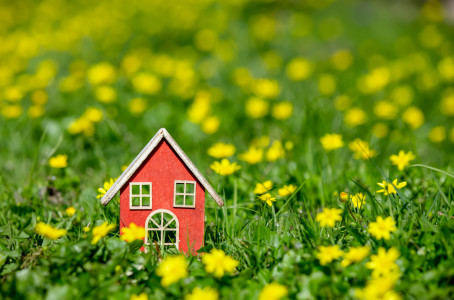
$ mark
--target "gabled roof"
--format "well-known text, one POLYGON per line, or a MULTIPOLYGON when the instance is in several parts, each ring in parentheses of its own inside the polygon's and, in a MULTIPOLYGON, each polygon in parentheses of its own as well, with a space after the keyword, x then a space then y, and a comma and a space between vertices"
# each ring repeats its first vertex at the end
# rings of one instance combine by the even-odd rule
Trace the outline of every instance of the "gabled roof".
POLYGON ((135 172, 149 156, 156 147, 163 139, 168 142, 168 143, 185 165, 197 179, 216 202, 219 206, 223 206, 223 202, 220 197, 183 151, 167 131, 165 128, 161 128, 143 149, 128 167, 120 176, 101 199, 102 205, 107 205, 110 201, 117 193, 123 185, 127 183, 130 178, 135 172))

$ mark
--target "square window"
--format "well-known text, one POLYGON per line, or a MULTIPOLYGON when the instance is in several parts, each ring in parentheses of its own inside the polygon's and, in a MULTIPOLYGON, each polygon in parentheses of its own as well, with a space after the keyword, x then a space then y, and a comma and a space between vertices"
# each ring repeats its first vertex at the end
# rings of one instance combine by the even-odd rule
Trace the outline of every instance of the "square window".
POLYGON ((187 183, 186 185, 186 189, 185 193, 188 194, 194 194, 195 186, 195 184, 193 183, 187 183))
POLYGON ((161 231, 159 230, 150 230, 148 236, 148 243, 150 244, 154 244, 155 240, 160 246, 161 242, 161 231))
POLYGON ((146 184, 142 185, 142 195, 150 195, 150 186, 149 184, 146 184))
POLYGON ((134 206, 139 207, 140 205, 140 197, 133 197, 132 200, 132 206, 134 206))
POLYGON ((190 195, 186 195, 185 201, 185 205, 188 206, 193 206, 194 204, 194 196, 190 195))
POLYGON ((176 231, 169 231, 165 230, 164 232, 163 230, 164 238, 164 243, 169 244, 175 244, 176 242, 176 231))
POLYGON ((142 206, 149 206, 150 204, 150 197, 142 197, 142 206))
POLYGON ((131 193, 134 195, 140 195, 140 185, 136 184, 134 184, 131 186, 132 190, 131 193))
POLYGON ((185 193, 184 186, 186 185, 183 183, 176 183, 176 193, 180 193, 181 194, 185 193))
POLYGON ((184 205, 184 197, 186 196, 182 195, 175 195, 175 205, 181 206, 184 205))

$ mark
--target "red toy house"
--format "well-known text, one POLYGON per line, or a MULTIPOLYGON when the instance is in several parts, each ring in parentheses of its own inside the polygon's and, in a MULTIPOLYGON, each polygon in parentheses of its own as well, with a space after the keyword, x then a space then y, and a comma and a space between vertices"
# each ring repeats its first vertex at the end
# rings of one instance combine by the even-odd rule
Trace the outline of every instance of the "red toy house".
POLYGON ((100 201, 106 206, 119 190, 120 192, 120 228, 129 227, 130 222, 146 228, 146 234, 144 244, 157 244, 163 246, 174 246, 181 251, 186 252, 190 249, 196 250, 203 246, 204 234, 205 190, 209 193, 219 206, 223 206, 223 201, 167 131, 162 127, 116 181, 100 201))

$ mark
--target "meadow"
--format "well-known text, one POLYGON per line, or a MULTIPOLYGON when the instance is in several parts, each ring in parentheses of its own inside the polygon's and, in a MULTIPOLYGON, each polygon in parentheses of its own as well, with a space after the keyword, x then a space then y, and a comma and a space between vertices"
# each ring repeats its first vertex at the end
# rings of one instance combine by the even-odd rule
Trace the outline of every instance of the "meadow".
POLYGON ((366 1, 350 0, 260 1, 256 0, 104 1, 0 1, 0 299, 209 299, 452 299, 454 295, 454 155, 454 17, 450 1, 366 1), (205 243, 202 256, 181 254, 176 250, 147 246, 148 253, 141 252, 143 229, 130 228, 125 238, 119 234, 119 196, 104 207, 98 200, 159 129, 166 128, 226 203, 221 208, 206 194, 205 243))

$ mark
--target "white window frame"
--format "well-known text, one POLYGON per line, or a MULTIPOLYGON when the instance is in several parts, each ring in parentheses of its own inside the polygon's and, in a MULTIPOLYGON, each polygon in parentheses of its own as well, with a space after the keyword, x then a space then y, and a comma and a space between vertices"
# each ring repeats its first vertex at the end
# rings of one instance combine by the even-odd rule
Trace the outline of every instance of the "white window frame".
POLYGON ((173 207, 178 208, 195 208, 196 200, 196 191, 197 185, 196 181, 182 180, 175 180, 174 183, 174 196, 173 207), (183 202, 186 203, 186 196, 192 196, 194 197, 193 204, 191 205, 184 205, 186 204, 180 205, 182 204, 178 205, 176 203, 176 196, 179 195, 183 195, 183 202), (186 185, 188 184, 192 184, 194 185, 194 189, 193 193, 186 193, 186 185), (184 189, 183 193, 177 193, 177 184, 184 184, 184 189))
POLYGON ((159 209, 151 213, 150 213, 146 220, 145 227, 146 232, 145 239, 145 245, 151 245, 150 241, 148 240, 149 236, 149 231, 159 231, 161 236, 160 247, 167 246, 175 246, 179 250, 179 222, 177 216, 172 212, 168 210, 164 209, 159 209), (165 243, 164 238, 164 231, 170 232, 168 231, 176 232, 176 239, 175 243, 165 243), (155 214, 161 214, 161 224, 158 224, 152 219, 155 214), (170 214, 173 218, 166 224, 164 224, 164 214, 170 214), (168 228, 168 226, 171 222, 175 221, 175 228, 168 228), (155 225, 152 227, 149 226, 150 222, 153 222, 155 225))
POLYGON ((130 182, 129 187, 130 192, 129 195, 129 206, 130 210, 147 210, 152 209, 152 182, 130 182), (144 185, 149 185, 150 189, 150 194, 142 194, 142 186, 144 185), (140 186, 140 194, 135 194, 133 195, 132 191, 132 187, 137 185, 140 186), (150 204, 147 206, 143 206, 142 203, 142 198, 144 197, 149 197, 150 199, 150 204), (140 206, 133 206, 132 204, 133 200, 133 197, 139 197, 140 199, 140 206))

